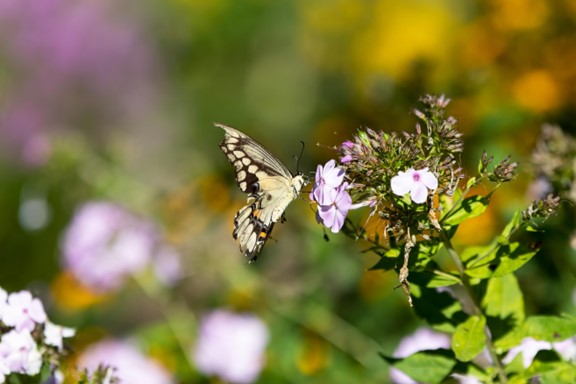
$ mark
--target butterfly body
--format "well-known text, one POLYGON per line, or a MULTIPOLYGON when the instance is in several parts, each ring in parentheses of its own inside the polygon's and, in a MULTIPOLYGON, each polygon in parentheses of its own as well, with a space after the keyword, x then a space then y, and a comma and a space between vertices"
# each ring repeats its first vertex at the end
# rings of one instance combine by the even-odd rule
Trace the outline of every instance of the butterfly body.
POLYGON ((269 236, 275 223, 282 218, 285 210, 292 201, 298 197, 302 188, 307 182, 302 174, 293 175, 284 164, 260 144, 245 134, 233 128, 220 124, 214 124, 225 130, 225 139, 219 146, 235 168, 237 182, 241 190, 249 195, 247 205, 240 209, 236 215, 234 221, 235 227, 232 235, 240 243, 240 249, 252 262, 256 259, 269 236))

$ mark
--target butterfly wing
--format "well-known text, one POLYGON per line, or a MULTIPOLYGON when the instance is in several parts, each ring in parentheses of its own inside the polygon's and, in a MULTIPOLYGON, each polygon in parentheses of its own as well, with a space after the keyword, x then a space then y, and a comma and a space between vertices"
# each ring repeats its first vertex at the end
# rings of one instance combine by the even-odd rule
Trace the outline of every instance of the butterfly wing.
POLYGON ((233 128, 220 124, 214 124, 225 130, 225 139, 219 146, 235 168, 237 183, 242 191, 249 194, 248 204, 236 214, 233 237, 239 241, 241 251, 252 261, 256 259, 269 236, 275 223, 282 215, 287 206, 296 198, 305 182, 301 175, 293 176, 287 168, 271 153, 260 144, 245 134, 233 128))

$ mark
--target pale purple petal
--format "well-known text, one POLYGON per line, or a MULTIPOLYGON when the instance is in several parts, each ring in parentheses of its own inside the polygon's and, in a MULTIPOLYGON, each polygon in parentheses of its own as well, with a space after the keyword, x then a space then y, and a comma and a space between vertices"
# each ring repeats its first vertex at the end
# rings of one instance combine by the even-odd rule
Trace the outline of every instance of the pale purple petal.
POLYGON ((426 172, 421 175, 421 181, 427 188, 432 190, 436 189, 438 185, 438 181, 435 175, 431 172, 426 172))
POLYGON ((352 155, 347 155, 343 156, 340 160, 341 163, 347 163, 353 160, 353 159, 352 155))
POLYGON ((391 181, 391 186, 393 193, 399 196, 402 196, 409 192, 412 188, 414 183, 412 175, 407 172, 399 172, 398 175, 393 177, 391 181))
POLYGON ((323 170, 323 166, 319 164, 317 167, 315 175, 315 182, 318 183, 320 182, 322 176, 323 170))
POLYGON ((332 205, 327 205, 329 206, 320 206, 318 210, 318 214, 322 220, 322 222, 326 227, 331 228, 332 228, 336 219, 336 211, 337 211, 336 207, 332 205))
POLYGON ((410 191, 410 195, 413 202, 418 204, 423 203, 425 202, 427 198, 428 190, 425 186, 420 183, 415 183, 413 186, 412 190, 410 191))

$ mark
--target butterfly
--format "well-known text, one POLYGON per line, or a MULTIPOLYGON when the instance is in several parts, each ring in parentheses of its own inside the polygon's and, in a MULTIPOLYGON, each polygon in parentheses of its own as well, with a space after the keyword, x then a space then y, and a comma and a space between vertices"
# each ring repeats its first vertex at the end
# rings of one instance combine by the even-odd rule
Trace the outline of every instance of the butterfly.
POLYGON ((293 175, 288 168, 269 151, 256 141, 240 131, 222 124, 214 123, 225 131, 225 137, 220 147, 230 162, 234 166, 238 185, 242 191, 248 194, 247 205, 240 209, 235 216, 233 236, 239 243, 240 249, 249 259, 249 263, 255 261, 267 240, 276 222, 284 219, 284 211, 291 202, 299 196, 301 190, 307 183, 306 178, 300 173, 293 175))

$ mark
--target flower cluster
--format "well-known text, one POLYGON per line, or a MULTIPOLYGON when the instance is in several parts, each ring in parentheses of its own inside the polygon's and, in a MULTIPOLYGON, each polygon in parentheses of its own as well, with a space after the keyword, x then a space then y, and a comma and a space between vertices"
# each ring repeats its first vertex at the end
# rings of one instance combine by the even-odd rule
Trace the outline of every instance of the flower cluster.
MULTIPOLYGON (((421 100, 424 106, 423 112, 415 109, 414 113, 423 123, 425 129, 417 123, 415 133, 394 133, 377 132, 368 128, 361 130, 350 140, 343 142, 337 149, 340 156, 339 165, 333 160, 317 167, 315 182, 310 198, 318 204, 317 219, 334 232, 340 231, 344 225, 346 216, 349 210, 365 206, 373 207, 370 216, 384 220, 387 233, 397 237, 408 233, 417 234, 434 229, 429 222, 430 204, 422 205, 429 200, 431 190, 439 194, 452 194, 462 177, 462 170, 458 158, 463 149, 462 136, 455 128, 456 120, 451 117, 444 117, 444 110, 450 100, 443 97, 426 96, 421 100), (410 199, 397 199, 409 193, 410 199)), ((502 168, 506 171, 515 164, 504 163, 502 168)))
POLYGON ((317 217, 318 222, 322 223, 334 233, 339 232, 344 224, 347 213, 352 207, 352 200, 347 190, 349 183, 344 181, 344 172, 341 168, 337 167, 335 160, 330 160, 323 166, 318 164, 315 176, 315 183, 310 195, 310 199, 318 204, 317 217))
POLYGON ((39 374, 44 360, 54 362, 54 355, 63 354, 63 339, 75 335, 75 330, 50 323, 48 319, 41 301, 33 297, 31 293, 27 291, 16 292, 9 294, 0 287, 0 323, 1 327, 0 352, 0 383, 3 383, 10 374, 22 374, 32 376, 39 374))
POLYGON ((62 244, 63 259, 66 266, 76 278, 89 288, 101 292, 108 292, 120 288, 130 275, 143 271, 145 267, 151 264, 159 279, 166 283, 171 283, 179 277, 180 271, 180 261, 179 256, 174 250, 163 243, 159 232, 154 224, 135 215, 122 207, 110 202, 89 202, 79 208, 65 234, 62 244))
POLYGON ((256 316, 249 314, 238 314, 224 310, 216 310, 206 315, 202 320, 198 341, 192 353, 197 367, 201 372, 207 375, 215 375, 227 382, 240 383, 250 383, 256 381, 264 364, 264 351, 268 342, 269 334, 266 325, 256 316))

